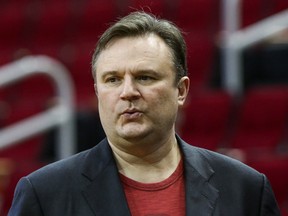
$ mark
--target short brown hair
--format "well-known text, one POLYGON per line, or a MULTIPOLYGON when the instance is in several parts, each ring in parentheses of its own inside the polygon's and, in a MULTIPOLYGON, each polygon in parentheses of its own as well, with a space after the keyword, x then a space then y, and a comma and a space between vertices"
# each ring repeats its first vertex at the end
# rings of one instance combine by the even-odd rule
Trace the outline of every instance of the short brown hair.
POLYGON ((95 80, 96 64, 97 60, 101 52, 106 48, 110 41, 116 38, 130 37, 134 37, 141 36, 147 34, 154 34, 160 37, 166 44, 171 50, 176 71, 175 77, 177 83, 182 77, 187 75, 186 50, 186 44, 184 39, 180 30, 176 25, 169 21, 162 19, 158 19, 154 16, 150 14, 143 12, 133 12, 119 20, 104 32, 98 41, 92 59, 92 73, 95 80))

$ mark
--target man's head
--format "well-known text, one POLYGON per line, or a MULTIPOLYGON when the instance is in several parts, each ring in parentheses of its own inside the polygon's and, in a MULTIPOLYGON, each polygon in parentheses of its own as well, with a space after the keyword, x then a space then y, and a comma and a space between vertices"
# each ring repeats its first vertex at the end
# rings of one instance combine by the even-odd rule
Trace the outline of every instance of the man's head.
POLYGON ((138 148, 137 145, 150 149, 154 149, 156 142, 175 138, 175 123, 179 106, 183 106, 189 89, 189 79, 186 75, 185 44, 179 30, 167 21, 159 21, 151 16, 143 13, 134 13, 124 18, 106 31, 100 39, 93 57, 94 87, 97 94, 98 100, 100 118, 105 132, 109 141, 126 149, 128 141, 131 148, 138 148))
POLYGON ((179 29, 172 23, 168 21, 158 19, 146 13, 142 12, 134 12, 125 17, 121 19, 104 32, 100 38, 95 49, 92 60, 92 72, 95 81, 96 66, 98 58, 102 51, 106 49, 113 40, 126 37, 133 37, 144 36, 150 34, 154 34, 160 37, 170 49, 173 63, 175 68, 175 85, 182 77, 187 75, 186 52, 186 45, 182 35, 179 29))

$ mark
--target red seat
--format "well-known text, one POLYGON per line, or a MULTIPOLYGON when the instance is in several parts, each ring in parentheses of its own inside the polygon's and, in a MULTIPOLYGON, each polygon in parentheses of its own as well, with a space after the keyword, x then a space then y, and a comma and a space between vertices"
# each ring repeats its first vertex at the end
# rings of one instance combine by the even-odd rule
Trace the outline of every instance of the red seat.
POLYGON ((0 51, 0 66, 5 65, 3 64, 7 64, 9 63, 13 60, 15 52, 16 52, 16 48, 14 47, 7 47, 5 48, 1 46, 0 51))
POLYGON ((90 43, 80 43, 75 45, 74 50, 75 48, 75 53, 74 60, 68 66, 69 71, 70 71, 75 84, 76 90, 77 88, 76 94, 76 98, 78 106, 83 106, 90 101, 92 96, 94 97, 94 91, 93 80, 92 75, 91 64, 93 49, 96 45, 92 42, 90 43))
POLYGON ((275 5, 274 9, 275 11, 273 12, 278 12, 288 9, 288 1, 284 0, 275 0, 273 1, 274 3, 274 7, 275 5))
POLYGON ((25 12, 27 3, 28 2, 24 0, 22 1, 13 1, 6 5, 1 5, 0 21, 1 31, 0 37, 1 45, 3 49, 2 45, 4 46, 9 46, 7 45, 15 46, 15 43, 19 45, 23 37, 24 32, 25 28, 26 16, 25 12))
MULTIPOLYGON (((27 175, 46 164, 42 163, 38 161, 29 160, 29 158, 28 157, 24 159, 15 160, 15 159, 19 154, 20 150, 24 150, 23 149, 19 149, 17 153, 18 153, 15 157, 7 158, 5 158, 13 163, 9 166, 12 166, 9 171, 8 175, 6 178, 4 193, 2 197, 1 202, 0 215, 8 215, 8 212, 11 206, 15 189, 17 183, 22 177, 27 175)), ((23 145, 27 148, 24 151, 26 152, 30 150, 34 151, 33 150, 33 148, 28 148, 25 144, 23 145)))
POLYGON ((81 17, 80 18, 79 23, 79 27, 78 29, 79 33, 77 36, 79 41, 83 40, 88 41, 92 41, 96 42, 100 34, 101 33, 108 27, 109 23, 114 22, 117 17, 118 13, 118 10, 116 2, 112 0, 100 0, 96 1, 91 0, 87 1, 83 8, 83 12, 81 17))
POLYGON ((188 104, 185 108, 182 118, 183 118, 183 123, 181 129, 183 139, 192 144, 198 146, 206 148, 211 150, 215 150, 220 147, 225 137, 231 108, 231 97, 226 92, 220 91, 202 91, 204 92, 193 93, 189 99, 188 104))
POLYGON ((219 24, 219 1, 203 0, 180 0, 178 3, 178 8, 176 12, 176 20, 183 26, 187 28, 191 31, 195 30, 199 30, 208 32, 213 29, 215 28, 215 26, 219 24))
POLYGON ((157 16, 159 16, 162 18, 167 14, 168 6, 166 0, 145 0, 131 0, 129 6, 129 11, 142 10, 149 12, 157 16))
POLYGON ((66 0, 60 1, 43 1, 41 4, 40 13, 37 24, 35 30, 35 37, 33 41, 36 46, 40 46, 44 44, 48 44, 55 43, 59 44, 64 42, 65 36, 68 30, 71 13, 71 8, 70 1, 66 0))
POLYGON ((261 157, 261 159, 254 159, 247 164, 254 168, 260 172, 265 174, 269 180, 271 184, 273 190, 280 207, 284 207, 287 204, 288 200, 288 174, 287 172, 288 168, 288 155, 269 155, 265 157, 261 157))
POLYGON ((263 9, 265 5, 262 0, 252 0, 254 1, 248 0, 243 0, 241 6, 241 7, 242 27, 245 27, 254 23, 261 20, 262 17, 263 19, 263 9))
POLYGON ((280 206, 281 212, 281 216, 288 216, 288 200, 287 203, 282 206, 280 206))
POLYGON ((287 119, 288 109, 288 97, 287 88, 283 87, 264 87, 262 88, 255 88, 248 91, 240 108, 239 116, 234 137, 232 143, 232 147, 242 149, 249 152, 250 151, 261 150, 265 149, 273 152, 281 142, 284 136, 284 132, 287 119))
POLYGON ((197 34, 191 33, 186 35, 185 40, 186 38, 187 50, 187 55, 188 73, 191 80, 191 87, 195 88, 198 87, 203 87, 207 86, 209 79, 210 81, 211 72, 211 68, 213 57, 213 52, 214 48, 212 39, 207 35, 205 34, 197 34))

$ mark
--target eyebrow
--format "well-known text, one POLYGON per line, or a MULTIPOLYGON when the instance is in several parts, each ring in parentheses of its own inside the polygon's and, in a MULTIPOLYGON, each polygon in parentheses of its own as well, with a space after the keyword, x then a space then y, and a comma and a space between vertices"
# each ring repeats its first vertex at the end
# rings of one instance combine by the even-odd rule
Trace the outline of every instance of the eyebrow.
POLYGON ((160 78, 162 75, 162 74, 152 69, 145 69, 143 70, 139 70, 135 71, 135 75, 137 76, 138 75, 148 75, 152 76, 156 78, 160 78))
POLYGON ((146 69, 148 70, 139 70, 135 72, 138 73, 145 73, 154 74, 155 76, 160 74, 158 73, 154 70, 150 69, 146 69))
POLYGON ((103 78, 109 75, 115 75, 120 73, 117 71, 105 71, 101 74, 101 78, 103 78))
MULTIPOLYGON (((152 69, 142 69, 144 70, 140 70, 132 71, 132 75, 145 74, 150 74, 154 76, 159 76, 160 74, 154 70, 152 69)), ((102 78, 110 75, 118 75, 123 73, 125 72, 117 71, 104 71, 101 76, 102 78)))

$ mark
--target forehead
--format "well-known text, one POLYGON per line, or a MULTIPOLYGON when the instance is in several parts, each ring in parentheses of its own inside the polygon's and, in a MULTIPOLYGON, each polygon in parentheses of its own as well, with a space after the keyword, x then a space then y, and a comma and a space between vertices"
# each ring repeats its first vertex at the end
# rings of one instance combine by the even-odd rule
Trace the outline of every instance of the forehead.
POLYGON ((133 37, 129 37, 117 38, 110 41, 106 48, 100 53, 98 59, 96 63, 96 71, 100 71, 104 68, 107 69, 114 66, 125 64, 125 65, 134 64, 134 66, 138 64, 146 64, 148 63, 152 65, 163 64, 172 65, 172 57, 170 49, 162 39, 158 36, 153 34, 148 35, 133 37))

